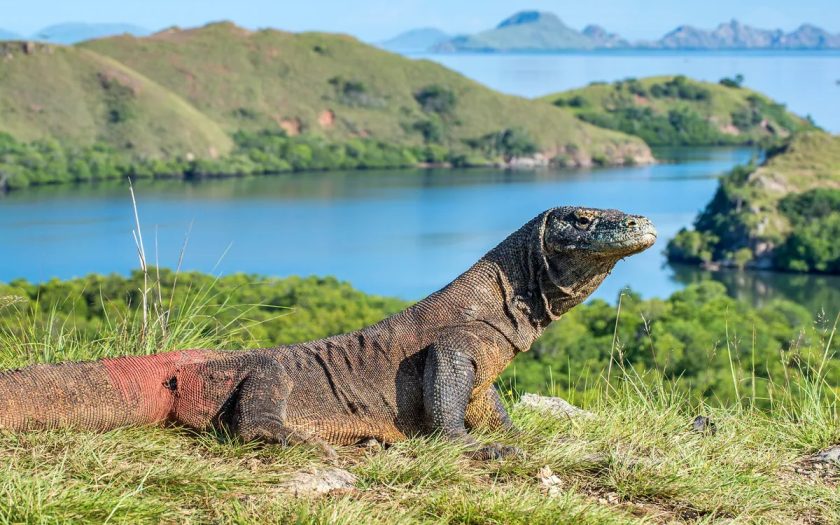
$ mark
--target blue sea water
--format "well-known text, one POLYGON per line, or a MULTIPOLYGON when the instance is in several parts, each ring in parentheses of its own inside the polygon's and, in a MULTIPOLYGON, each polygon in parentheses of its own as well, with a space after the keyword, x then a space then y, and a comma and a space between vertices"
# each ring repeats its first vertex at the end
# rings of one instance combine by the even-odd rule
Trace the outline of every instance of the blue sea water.
MULTIPOLYGON (((455 170, 392 170, 365 172, 311 173, 192 182, 143 180, 136 187, 149 262, 175 268, 184 239, 188 238, 183 268, 218 273, 249 272, 271 275, 334 275, 369 293, 417 299, 446 284, 517 227, 546 208, 567 204, 617 208, 649 216, 660 230, 659 242, 649 251, 621 262, 595 295, 611 301, 627 285, 647 297, 664 297, 690 282, 709 278, 723 282, 732 294, 756 303, 787 296, 815 311, 840 305, 840 279, 835 277, 708 271, 667 265, 662 252, 667 241, 682 227, 688 226, 713 195, 719 175, 751 159, 757 152, 743 148, 658 150, 661 165, 577 170, 510 171, 495 169, 455 170)), ((429 57, 499 90, 526 96, 540 95, 601 80, 679 73, 710 80, 742 73, 748 86, 762 90, 830 130, 840 131, 840 89, 834 77, 840 77, 840 53, 746 53, 704 54, 586 53, 554 55, 437 55, 429 57)), ((111 272, 127 273, 138 266, 133 237, 133 216, 127 187, 121 183, 33 188, 0 196, 0 282, 22 277, 34 281, 111 272)))

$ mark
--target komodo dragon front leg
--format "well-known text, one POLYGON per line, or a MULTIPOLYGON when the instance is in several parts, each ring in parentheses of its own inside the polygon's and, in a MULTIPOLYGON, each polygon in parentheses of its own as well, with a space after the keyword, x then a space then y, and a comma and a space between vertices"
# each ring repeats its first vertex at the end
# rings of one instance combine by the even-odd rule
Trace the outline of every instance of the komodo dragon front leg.
POLYGON ((482 445, 467 432, 467 425, 471 428, 483 427, 511 431, 515 429, 494 388, 490 384, 476 393, 477 354, 482 350, 473 335, 450 334, 431 346, 426 359, 423 383, 423 401, 428 425, 447 438, 467 444, 471 448, 470 456, 476 459, 496 459, 522 453, 518 448, 496 443, 482 445))
POLYGON ((503 404, 498 392, 494 386, 490 385, 483 391, 473 396, 468 405, 465 416, 465 422, 468 429, 476 429, 503 430, 509 433, 515 434, 519 432, 513 424, 510 417, 503 404))

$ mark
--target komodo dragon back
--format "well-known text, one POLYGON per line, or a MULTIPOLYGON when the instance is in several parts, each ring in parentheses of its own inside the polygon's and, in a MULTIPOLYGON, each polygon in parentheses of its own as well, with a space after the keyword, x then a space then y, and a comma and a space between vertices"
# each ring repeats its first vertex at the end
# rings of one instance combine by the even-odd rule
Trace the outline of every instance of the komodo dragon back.
POLYGON ((657 232, 648 219, 618 211, 576 207, 557 207, 540 214, 494 248, 450 284, 403 311, 365 329, 320 340, 281 347, 228 352, 209 350, 176 351, 147 356, 114 358, 93 362, 40 365, 0 373, 0 427, 17 431, 71 427, 102 431, 124 426, 171 422, 198 429, 222 427, 246 439, 282 444, 315 443, 330 451, 329 444, 349 444, 374 439, 387 443, 418 434, 435 433, 465 444, 475 458, 490 459, 514 453, 514 448, 493 443, 481 446, 469 433, 475 429, 515 430, 492 383, 519 352, 526 351, 552 321, 587 298, 604 280, 618 261, 653 246, 657 232))

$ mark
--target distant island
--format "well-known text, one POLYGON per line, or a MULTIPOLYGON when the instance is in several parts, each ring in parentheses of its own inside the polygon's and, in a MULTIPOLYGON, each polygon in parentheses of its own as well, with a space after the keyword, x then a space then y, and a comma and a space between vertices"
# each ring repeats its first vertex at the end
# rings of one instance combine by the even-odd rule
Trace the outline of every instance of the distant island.
POLYGON ((421 35, 436 35, 436 38, 415 38, 418 31, 410 31, 380 44, 384 48, 399 52, 436 52, 443 53, 466 52, 540 52, 580 50, 627 49, 656 50, 817 50, 840 49, 840 34, 833 34, 814 25, 804 24, 790 33, 779 29, 770 30, 751 27, 735 20, 720 24, 716 29, 706 30, 687 25, 680 26, 657 40, 632 42, 598 25, 590 25, 579 31, 566 25, 558 16, 550 12, 532 11, 521 11, 504 20, 495 27, 475 34, 458 36, 442 39, 444 32, 431 28, 423 29, 421 35))
POLYGON ((132 24, 118 23, 93 23, 72 22, 47 26, 30 35, 22 35, 0 28, 0 40, 27 40, 60 44, 74 44, 88 40, 123 34, 128 34, 136 36, 145 36, 151 34, 150 30, 132 24))
POLYGON ((380 47, 397 52, 419 52, 431 49, 452 39, 453 36, 445 32, 435 28, 419 28, 404 32, 397 36, 381 43, 380 47))

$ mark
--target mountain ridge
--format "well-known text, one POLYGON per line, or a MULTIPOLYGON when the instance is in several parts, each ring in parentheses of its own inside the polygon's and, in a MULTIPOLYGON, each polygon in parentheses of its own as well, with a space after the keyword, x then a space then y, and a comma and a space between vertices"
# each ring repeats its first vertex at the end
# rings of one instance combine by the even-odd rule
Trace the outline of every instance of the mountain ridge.
POLYGON ((614 49, 671 50, 815 50, 840 49, 840 34, 834 34, 808 22, 791 31, 786 32, 780 29, 761 29, 733 20, 722 23, 712 29, 704 29, 689 25, 681 25, 656 40, 631 41, 596 24, 591 24, 579 31, 567 25, 553 12, 529 10, 515 13, 503 20, 493 28, 470 35, 461 35, 432 45, 424 51, 448 53, 459 52, 516 52, 614 49))
POLYGON ((394 37, 376 44, 381 48, 396 52, 421 52, 453 38, 450 34, 436 28, 430 27, 424 27, 406 31, 394 37))

